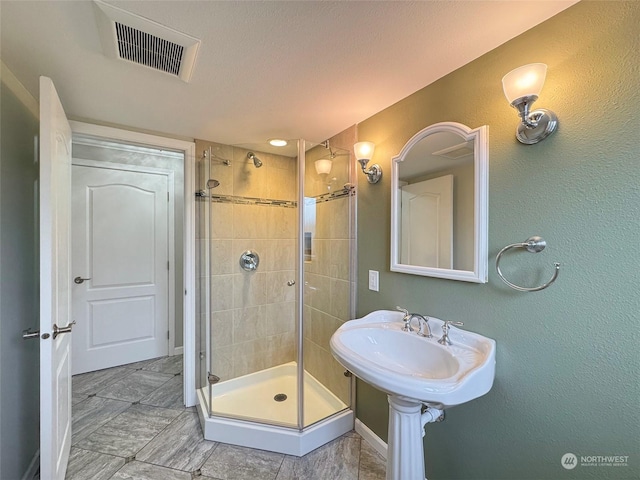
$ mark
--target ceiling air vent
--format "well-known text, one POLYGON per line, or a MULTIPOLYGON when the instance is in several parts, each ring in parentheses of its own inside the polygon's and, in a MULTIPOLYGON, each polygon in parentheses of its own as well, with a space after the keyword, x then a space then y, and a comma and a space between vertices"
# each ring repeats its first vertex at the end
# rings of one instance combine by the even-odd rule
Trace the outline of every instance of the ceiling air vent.
POLYGON ((437 156, 441 156, 450 159, 457 159, 474 153, 473 144, 472 140, 471 142, 466 142, 443 149, 432 153, 432 155, 437 156))
POLYGON ((186 82, 190 81, 196 58, 200 40, 164 26, 152 21, 100 1, 94 2, 98 27, 105 55, 109 57, 125 60, 176 76, 186 82))

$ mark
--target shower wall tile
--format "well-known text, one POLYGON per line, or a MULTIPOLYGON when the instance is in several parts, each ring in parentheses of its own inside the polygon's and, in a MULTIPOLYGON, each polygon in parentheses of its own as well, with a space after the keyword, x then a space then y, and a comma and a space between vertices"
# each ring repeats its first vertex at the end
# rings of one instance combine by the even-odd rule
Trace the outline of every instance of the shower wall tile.
POLYGON ((211 236, 207 235, 203 238, 224 239, 229 239, 233 238, 234 220, 234 205, 225 203, 210 203, 210 226, 211 236))
POLYGON ((229 310, 233 307, 234 291, 234 279, 235 275, 215 275, 210 277, 210 307, 212 312, 229 310))
MULTIPOLYGON (((234 310, 224 310, 226 311, 211 312, 211 326, 210 330, 211 336, 211 345, 213 348, 224 347, 233 343, 233 332, 234 310)), ((206 322, 206 317, 202 319, 206 322)))
POLYGON ((275 160, 272 158, 266 162, 267 174, 266 197, 268 198, 284 200, 295 200, 297 195, 297 177, 294 172, 293 172, 287 168, 283 169, 275 166, 275 160))
POLYGON ((266 216, 267 237, 273 239, 291 239, 296 237, 297 213, 297 208, 272 207, 266 207, 266 216))
POLYGON ((286 283, 295 279, 295 271, 278 271, 274 272, 266 272, 266 282, 267 289, 266 293, 268 301, 274 303, 290 302, 295 301, 295 294, 296 290, 294 286, 290 286, 286 283))
POLYGON ((233 361, 232 357, 233 347, 231 346, 219 347, 213 348, 211 354, 211 365, 209 370, 221 378, 221 380, 227 380, 234 378, 233 373, 233 361))
POLYGON ((328 275, 333 278, 349 281, 350 279, 350 239, 333 239, 329 241, 328 251, 330 252, 329 263, 329 270, 328 275))
POLYGON ((325 311, 327 311, 330 304, 330 278, 325 276, 310 274, 305 275, 305 293, 307 296, 309 304, 314 308, 325 311))
POLYGON ((350 294, 349 290, 350 286, 350 282, 332 278, 330 280, 330 305, 329 314, 340 319, 348 320, 350 314, 349 310, 350 302, 350 294))
POLYGON ((231 274, 234 270, 235 262, 233 262, 232 249, 233 241, 228 239, 222 240, 210 240, 210 271, 211 275, 231 274))
POLYGON ((330 352, 322 348, 313 342, 305 339, 304 344, 304 349, 305 369, 342 401, 347 405, 349 401, 349 386, 350 380, 343 375, 344 367, 335 360, 330 352))
POLYGON ((265 271, 295 270, 296 241, 292 238, 288 239, 270 239, 265 242, 265 250, 266 254, 264 263, 265 271))
POLYGON ((271 303, 266 305, 266 335, 268 336, 295 331, 295 301, 283 303, 271 303))
POLYGON ((262 305, 266 303, 266 273, 256 272, 245 272, 232 275, 233 283, 233 306, 236 308, 242 308, 250 306, 262 305))
POLYGON ((349 205, 348 197, 344 197, 328 203, 324 205, 330 205, 330 209, 329 211, 331 216, 330 229, 330 238, 337 239, 346 239, 350 238, 349 205))
POLYGON ((237 344, 266 337, 266 305, 259 305, 257 306, 235 309, 233 312, 233 319, 232 328, 233 344, 237 344))
POLYGON ((233 204, 233 239, 263 239, 267 237, 268 228, 265 219, 269 212, 273 210, 281 210, 281 208, 259 205, 255 205, 233 204))

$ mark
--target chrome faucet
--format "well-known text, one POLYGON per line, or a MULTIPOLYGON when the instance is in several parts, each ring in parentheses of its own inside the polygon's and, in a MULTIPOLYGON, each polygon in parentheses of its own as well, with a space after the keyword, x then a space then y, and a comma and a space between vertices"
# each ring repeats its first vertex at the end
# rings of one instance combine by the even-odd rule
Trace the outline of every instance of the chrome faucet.
POLYGON ((449 331, 450 325, 459 326, 463 326, 464 324, 463 322, 451 321, 445 321, 442 327, 443 331, 443 336, 437 342, 442 345, 448 346, 453 345, 449 337, 449 331))
POLYGON ((429 321, 428 317, 415 313, 409 313, 409 311, 396 305, 396 309, 404 314, 403 319, 405 324, 402 330, 406 332, 412 332, 415 330, 411 327, 411 323, 415 317, 418 321, 418 329, 417 334, 422 337, 431 338, 433 337, 430 328, 428 321, 429 321))

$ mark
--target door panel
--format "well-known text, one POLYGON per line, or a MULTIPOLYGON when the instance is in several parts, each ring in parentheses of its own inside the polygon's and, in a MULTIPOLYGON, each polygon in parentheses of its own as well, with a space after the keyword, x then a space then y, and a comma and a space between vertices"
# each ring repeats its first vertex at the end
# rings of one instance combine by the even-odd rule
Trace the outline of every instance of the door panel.
POLYGON ((107 164, 103 167, 73 165, 73 275, 88 279, 74 286, 73 298, 74 314, 78 321, 73 344, 74 374, 101 369, 161 356, 168 354, 168 179, 166 175, 125 170, 107 164))
POLYGON ((40 190, 39 200, 40 218, 40 419, 41 426, 40 465, 40 479, 62 480, 65 476, 71 444, 71 332, 53 336, 54 326, 67 327, 71 320, 70 228, 71 212, 71 130, 52 81, 46 77, 40 77, 40 170, 39 174, 40 190))
POLYGON ((402 187, 401 198, 402 206, 401 263, 406 264, 449 269, 453 266, 453 175, 445 175, 440 177, 408 185, 402 187))

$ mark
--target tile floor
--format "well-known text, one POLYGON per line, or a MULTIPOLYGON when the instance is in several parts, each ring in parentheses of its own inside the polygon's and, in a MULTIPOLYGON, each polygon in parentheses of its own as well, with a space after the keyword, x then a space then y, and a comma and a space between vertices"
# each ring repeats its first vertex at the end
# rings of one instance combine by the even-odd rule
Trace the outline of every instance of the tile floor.
POLYGON ((356 432, 351 432, 301 458, 203 440, 196 410, 182 406, 182 357, 174 356, 146 361, 80 375, 73 377, 73 434, 71 454, 66 478, 70 480, 128 479, 133 480, 189 480, 196 478, 203 480, 383 480, 385 476, 385 462, 356 432))

